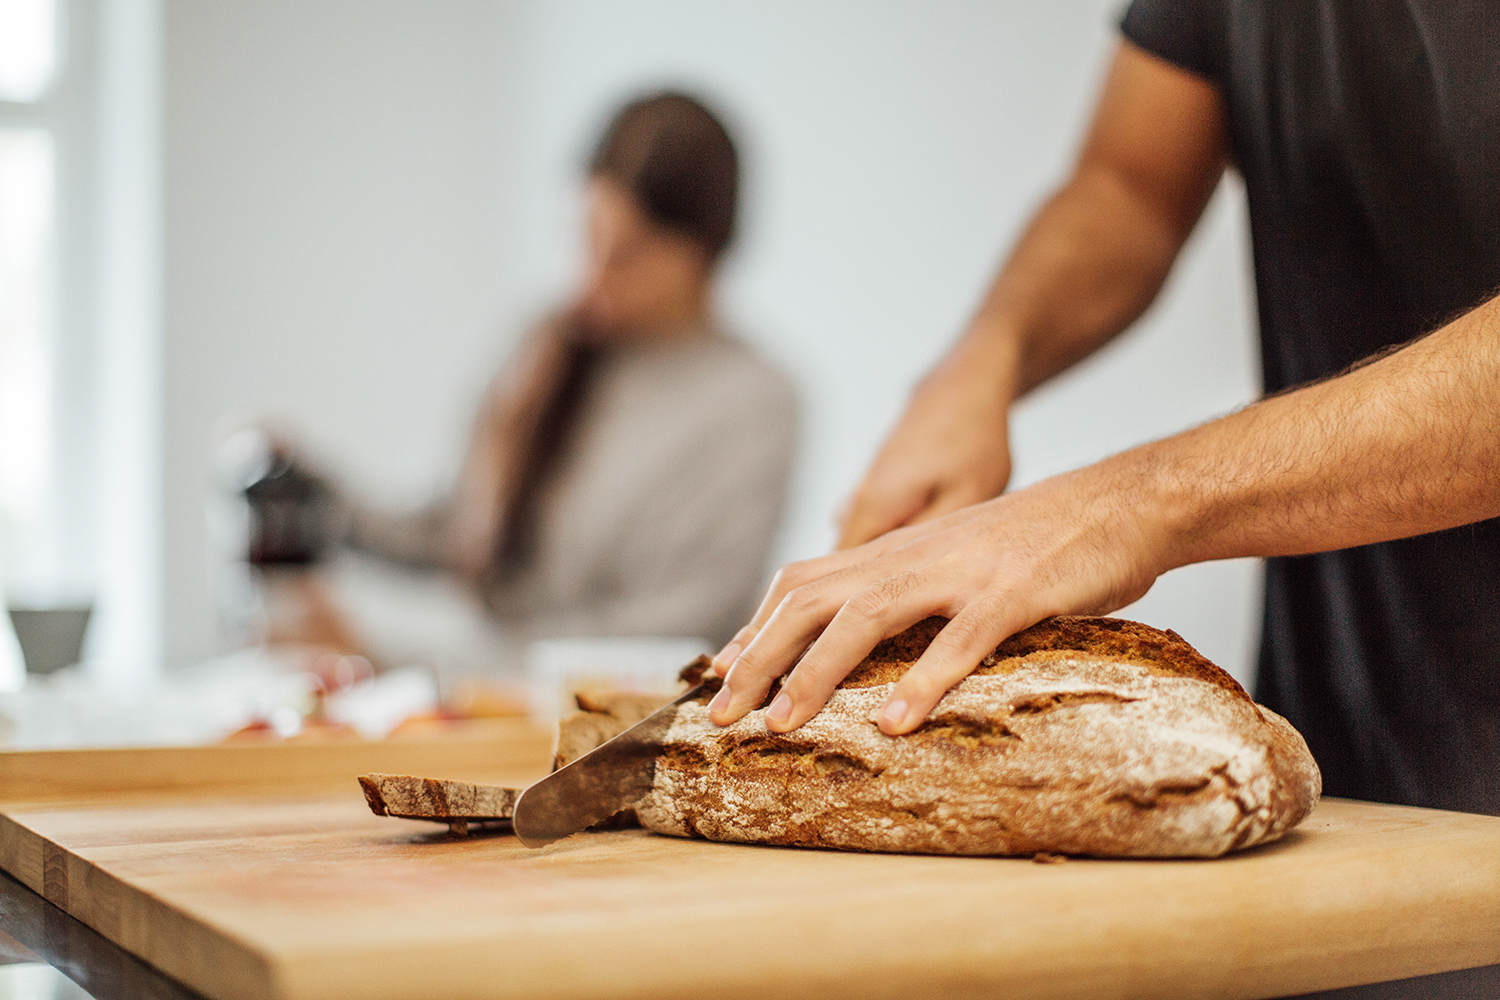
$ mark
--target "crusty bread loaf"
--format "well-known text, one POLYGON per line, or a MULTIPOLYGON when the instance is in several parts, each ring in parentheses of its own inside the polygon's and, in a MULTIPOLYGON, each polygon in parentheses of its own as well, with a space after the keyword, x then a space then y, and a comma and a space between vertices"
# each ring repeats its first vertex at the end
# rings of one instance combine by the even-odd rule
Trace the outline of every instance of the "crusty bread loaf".
POLYGON ((1321 794, 1320 774, 1301 736, 1285 720, 1253 702, 1237 683, 1175 634, 1120 619, 1061 617, 1042 622, 1004 642, 945 697, 922 727, 907 736, 887 737, 874 722, 893 682, 915 661, 945 622, 934 617, 881 644, 846 678, 823 711, 792 734, 770 734, 761 708, 722 730, 711 723, 703 701, 683 705, 670 731, 651 791, 636 807, 643 825, 660 833, 732 841, 876 851, 994 855, 1046 853, 1148 857, 1211 857, 1278 838, 1308 814, 1321 794))

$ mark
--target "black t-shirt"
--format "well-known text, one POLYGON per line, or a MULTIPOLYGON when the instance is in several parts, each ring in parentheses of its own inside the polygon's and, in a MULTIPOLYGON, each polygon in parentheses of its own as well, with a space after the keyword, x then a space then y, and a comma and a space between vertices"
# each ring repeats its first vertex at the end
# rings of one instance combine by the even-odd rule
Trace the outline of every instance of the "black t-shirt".
MULTIPOLYGON (((1500 289, 1500 0, 1134 0, 1121 22, 1124 35, 1138 47, 1215 82, 1226 101, 1234 161, 1246 181, 1251 220, 1265 387, 1270 392, 1334 374, 1389 345, 1403 343, 1492 298, 1500 289)), ((1300 728, 1322 768, 1327 794, 1500 814, 1500 523, 1499 519, 1421 537, 1310 556, 1270 559, 1257 695, 1300 728)))

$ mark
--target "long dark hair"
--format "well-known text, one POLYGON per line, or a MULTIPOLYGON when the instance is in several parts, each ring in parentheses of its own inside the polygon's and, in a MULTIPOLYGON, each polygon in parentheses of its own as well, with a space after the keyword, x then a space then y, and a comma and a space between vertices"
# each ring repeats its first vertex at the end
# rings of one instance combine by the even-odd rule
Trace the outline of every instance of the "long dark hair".
MULTIPOLYGON (((700 101, 680 92, 660 92, 634 100, 615 113, 588 162, 589 176, 607 178, 624 188, 654 223, 691 239, 701 247, 711 265, 721 257, 734 235, 739 179, 738 156, 727 129, 700 101)), ((504 579, 534 557, 535 522, 542 484, 554 471, 561 454, 570 447, 598 356, 598 348, 577 340, 567 345, 568 353, 527 449, 517 487, 504 512, 494 577, 504 579)))
POLYGON ((739 162, 733 140, 722 122, 699 100, 682 92, 664 91, 632 100, 614 116, 588 162, 588 174, 612 180, 628 191, 651 220, 700 244, 710 262, 717 261, 731 242, 735 228, 739 181, 739 162))

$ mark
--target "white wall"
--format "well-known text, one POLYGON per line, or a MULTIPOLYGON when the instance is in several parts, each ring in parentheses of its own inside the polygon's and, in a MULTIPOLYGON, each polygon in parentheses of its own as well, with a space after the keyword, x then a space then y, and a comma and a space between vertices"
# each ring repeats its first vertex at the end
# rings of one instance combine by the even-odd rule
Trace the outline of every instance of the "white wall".
POLYGON ((225 423, 262 415, 281 416, 373 490, 395 501, 420 499, 434 478, 453 467, 471 403, 507 342, 497 334, 514 301, 503 198, 514 190, 501 156, 510 8, 479 0, 448 0, 433 4, 385 0, 167 0, 165 109, 167 413, 167 656, 181 663, 217 648, 204 514, 214 444, 225 423))
MULTIPOLYGON (((737 326, 795 373, 807 397, 808 432, 780 558, 817 554, 831 542, 831 516, 898 412, 909 386, 955 335, 1030 209, 1067 163, 1113 39, 1114 2, 855 3, 851 0, 710 5, 684 0, 383 3, 329 0, 167 2, 168 593, 170 651, 184 659, 213 646, 203 582, 202 497, 211 427, 224 413, 275 409, 291 417, 368 483, 388 482, 390 495, 415 499, 449 474, 480 381, 522 317, 566 285, 575 249, 577 164, 597 128, 623 96, 663 84, 688 84, 718 101, 740 133, 748 158, 747 228, 728 275, 726 309, 737 326)), ((1254 381, 1239 195, 1219 198, 1159 308, 1125 341, 1025 404, 1014 425, 1018 484, 1225 411, 1252 396, 1254 381)), ((1243 677, 1252 656, 1254 567, 1231 563, 1172 573, 1131 613, 1177 630, 1243 677)))
POLYGON ((162 329, 162 223, 161 122, 162 10, 159 0, 119 0, 99 6, 99 69, 97 362, 92 383, 98 398, 88 413, 97 431, 97 610, 85 655, 96 679, 126 686, 146 682, 161 672, 167 579, 163 559, 167 546, 165 510, 171 498, 163 487, 167 428, 163 402, 168 356, 162 329))
MULTIPOLYGON (((94 609, 83 659, 95 679, 129 686, 149 681, 161 667, 162 450, 161 237, 161 14, 159 0, 72 0, 58 6, 65 25, 59 33, 58 76, 36 103, 14 103, 0 109, 0 125, 45 129, 52 147, 51 252, 55 277, 41 319, 42 350, 27 374, 26 394, 47 410, 39 424, 21 428, 21 441, 0 441, 0 453, 20 445, 23 464, 34 446, 36 463, 8 565, 0 565, 0 597, 39 607, 92 602, 94 609)), ((9 620, 0 623, 0 646, 9 638, 9 620)))

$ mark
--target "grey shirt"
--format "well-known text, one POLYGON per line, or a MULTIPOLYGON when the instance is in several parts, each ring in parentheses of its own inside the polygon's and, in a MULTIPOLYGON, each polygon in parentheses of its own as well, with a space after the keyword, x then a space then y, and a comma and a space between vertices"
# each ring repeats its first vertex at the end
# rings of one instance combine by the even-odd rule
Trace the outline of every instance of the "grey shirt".
MULTIPOLYGON (((725 640, 752 615, 763 586, 770 547, 779 524, 799 425, 797 394, 789 378, 742 342, 717 332, 702 336, 605 348, 596 362, 563 449, 538 487, 524 558, 481 595, 510 642, 521 644, 541 638, 638 635, 703 637, 716 642, 725 640)), ((430 566, 442 560, 435 547, 446 515, 445 502, 406 518, 355 510, 349 539, 358 547, 403 562, 430 566)))

